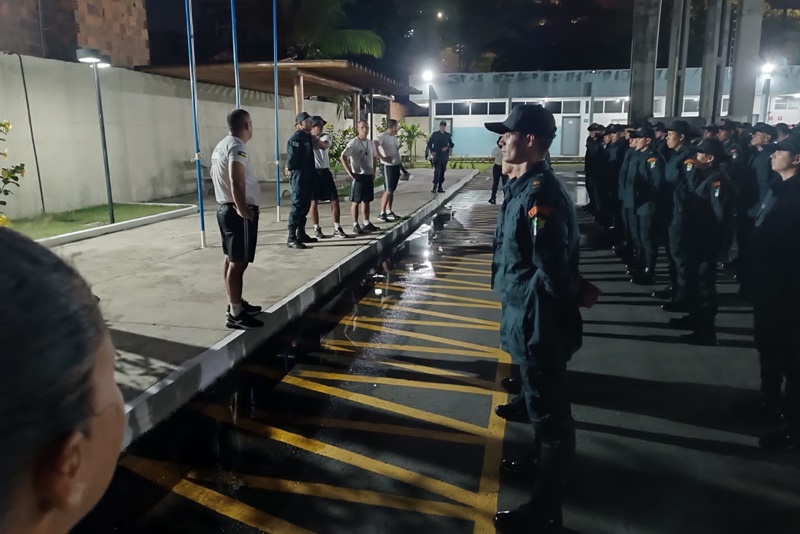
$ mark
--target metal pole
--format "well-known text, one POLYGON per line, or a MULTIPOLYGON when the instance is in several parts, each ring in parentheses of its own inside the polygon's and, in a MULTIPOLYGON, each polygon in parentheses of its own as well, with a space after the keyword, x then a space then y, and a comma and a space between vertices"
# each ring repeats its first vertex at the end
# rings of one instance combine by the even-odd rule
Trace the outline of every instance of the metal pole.
POLYGON ((278 72, 278 0, 273 0, 273 67, 274 89, 274 115, 275 155, 276 177, 276 222, 280 222, 281 194, 281 188, 280 181, 281 177, 280 168, 280 151, 279 128, 279 95, 278 72))
POLYGON ((24 66, 22 56, 16 52, 5 52, 10 55, 13 54, 18 57, 25 99, 34 158, 35 162, 40 195, 41 207, 42 213, 46 213, 45 203, 43 191, 43 187, 38 156, 38 152, 33 127, 31 110, 24 66))
POLYGON ((115 219, 112 190, 107 149, 106 134, 104 122, 104 114, 103 110, 99 71, 97 64, 92 64, 92 68, 94 73, 98 114, 101 137, 101 141, 107 194, 107 198, 110 224, 115 224, 115 219))
POLYGON ((768 122, 769 115, 769 111, 771 95, 771 75, 766 75, 763 86, 761 107, 759 120, 762 122, 768 122))
POLYGON ((231 19, 232 33, 233 55, 236 96, 236 108, 241 110, 241 91, 239 65, 238 42, 238 37, 236 13, 235 0, 231 0, 231 19))
POLYGON ((202 248, 206 248, 206 242, 204 212, 204 198, 202 184, 202 174, 198 120, 197 87, 196 71, 194 51, 194 37, 192 9, 192 4, 191 0, 185 0, 186 23, 188 46, 188 57, 189 61, 193 122, 195 142, 195 152, 193 160, 196 167, 196 174, 199 212, 201 233, 200 238, 202 248))

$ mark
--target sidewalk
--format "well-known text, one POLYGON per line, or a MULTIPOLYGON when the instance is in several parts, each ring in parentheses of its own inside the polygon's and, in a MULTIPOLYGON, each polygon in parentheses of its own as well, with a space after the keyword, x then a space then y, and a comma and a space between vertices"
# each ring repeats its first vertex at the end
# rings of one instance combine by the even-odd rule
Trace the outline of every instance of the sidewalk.
MULTIPOLYGON (((369 264, 379 254, 395 245, 472 179, 477 171, 449 170, 445 194, 431 195, 431 169, 414 169, 414 180, 400 183, 393 211, 409 218, 399 223, 378 223, 380 190, 376 190, 372 219, 385 233, 341 240, 326 239, 301 251, 286 248, 288 205, 284 204, 280 223, 276 223, 274 193, 264 185, 258 249, 255 263, 249 268, 245 278, 245 298, 265 308, 266 328, 246 332, 226 330, 223 322, 227 301, 222 279, 222 255, 212 203, 205 208, 208 249, 199 249, 199 222, 197 214, 54 248, 55 252, 77 268, 88 279, 99 298, 118 350, 117 377, 125 398, 129 421, 125 445, 143 434, 229 370, 235 364, 340 285, 341 281, 369 264)), ((329 204, 320 206, 321 225, 328 236, 332 229, 329 204)), ((346 231, 352 228, 348 202, 342 202, 342 225, 346 231)))

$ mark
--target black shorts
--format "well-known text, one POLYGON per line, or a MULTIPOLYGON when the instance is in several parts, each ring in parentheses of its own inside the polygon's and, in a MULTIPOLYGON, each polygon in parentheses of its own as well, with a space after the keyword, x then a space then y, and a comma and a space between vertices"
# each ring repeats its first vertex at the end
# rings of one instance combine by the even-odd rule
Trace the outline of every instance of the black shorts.
POLYGON ((223 253, 234 263, 254 262, 258 233, 258 224, 259 212, 258 207, 250 206, 254 213, 254 218, 250 221, 246 220, 239 216, 234 204, 221 204, 218 209, 217 216, 221 237, 223 253))
POLYGON ((372 202, 374 199, 374 175, 356 174, 357 180, 353 180, 351 188, 350 201, 358 203, 363 202, 372 202))
POLYGON ((384 187, 385 191, 392 192, 396 191, 400 178, 401 171, 400 165, 384 165, 384 187))
POLYGON ((330 169, 316 169, 316 182, 312 192, 312 199, 316 201, 329 201, 338 200, 338 192, 333 174, 330 169))

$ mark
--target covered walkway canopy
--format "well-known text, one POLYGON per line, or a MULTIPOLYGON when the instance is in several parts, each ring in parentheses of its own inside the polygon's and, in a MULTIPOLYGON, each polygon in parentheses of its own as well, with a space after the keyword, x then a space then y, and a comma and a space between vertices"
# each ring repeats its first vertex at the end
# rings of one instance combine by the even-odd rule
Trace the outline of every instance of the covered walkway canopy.
MULTIPOLYGON (((360 94, 378 95, 390 99, 396 96, 422 94, 419 90, 347 60, 289 60, 278 62, 278 91, 280 95, 295 97, 295 110, 298 114, 303 108, 303 101, 306 96, 352 95, 354 101, 353 106, 355 122, 359 119, 360 94)), ((272 93, 274 89, 274 64, 270 62, 251 62, 239 64, 240 82, 242 89, 272 93)), ((219 64, 198 65, 196 69, 198 82, 235 87, 234 63, 217 63, 219 64)), ((188 64, 178 66, 154 66, 140 67, 136 69, 144 72, 176 78, 191 79, 188 64)))

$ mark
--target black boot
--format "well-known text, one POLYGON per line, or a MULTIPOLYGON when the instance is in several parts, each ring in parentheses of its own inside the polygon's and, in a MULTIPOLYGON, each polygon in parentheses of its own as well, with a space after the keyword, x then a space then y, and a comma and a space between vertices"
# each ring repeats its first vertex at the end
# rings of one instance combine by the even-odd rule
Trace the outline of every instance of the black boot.
POLYGON ((319 239, 313 238, 306 233, 304 229, 298 229, 296 235, 298 242, 303 244, 310 243, 317 243, 319 239))
POLYGON ((529 423, 530 420, 524 399, 521 395, 514 398, 510 403, 496 406, 495 411, 496 415, 511 422, 516 422, 529 423))
POLYGON ((287 241, 287 247, 297 249, 303 249, 307 248, 306 245, 301 242, 297 239, 297 231, 294 229, 290 229, 289 234, 287 241))
POLYGON ((546 507, 532 501, 515 510, 501 511, 495 515, 494 524, 497 531, 503 534, 552 534, 562 532, 563 524, 561 507, 546 507))
POLYGON ((650 268, 646 268, 642 274, 631 279, 631 282, 638 285, 652 285, 655 281, 655 277, 654 270, 650 268))
POLYGON ((508 393, 517 395, 521 393, 522 385, 520 380, 514 378, 508 377, 501 380, 501 385, 508 393))
POLYGON ((673 289, 670 285, 669 287, 659 290, 653 291, 652 296, 654 298, 662 300, 671 300, 673 296, 673 289))

